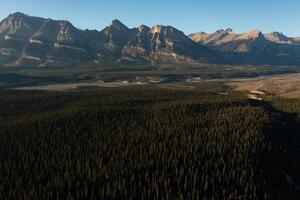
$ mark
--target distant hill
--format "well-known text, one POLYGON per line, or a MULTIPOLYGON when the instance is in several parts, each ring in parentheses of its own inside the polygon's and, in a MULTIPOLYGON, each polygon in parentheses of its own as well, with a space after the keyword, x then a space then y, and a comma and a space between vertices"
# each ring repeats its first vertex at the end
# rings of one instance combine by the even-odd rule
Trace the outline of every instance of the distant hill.
POLYGON ((9 16, 0 22, 0 65, 11 67, 27 67, 68 66, 85 63, 95 63, 99 64, 112 63, 183 64, 216 63, 245 64, 300 65, 300 39, 287 37, 282 34, 276 32, 264 35, 257 30, 242 34, 235 34, 232 29, 220 30, 212 34, 207 34, 202 32, 193 34, 188 37, 182 32, 173 27, 169 26, 156 25, 151 28, 143 25, 137 28, 129 28, 116 19, 112 23, 101 31, 91 30, 81 30, 76 28, 69 21, 47 19, 36 17, 32 17, 22 13, 17 12, 9 16))

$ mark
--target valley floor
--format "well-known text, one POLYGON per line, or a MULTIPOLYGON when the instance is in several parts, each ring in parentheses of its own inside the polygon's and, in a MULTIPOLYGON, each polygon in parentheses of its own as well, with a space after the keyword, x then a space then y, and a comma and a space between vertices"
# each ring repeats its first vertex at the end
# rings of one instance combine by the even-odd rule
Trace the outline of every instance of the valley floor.
POLYGON ((89 82, 68 83, 55 84, 45 85, 32 86, 22 87, 18 87, 14 89, 19 90, 36 90, 55 91, 65 91, 69 90, 78 89, 82 87, 105 87, 109 88, 118 87, 123 87, 136 85, 140 84, 138 82, 132 83, 126 82, 128 81, 118 82, 104 82, 100 80, 99 81, 89 82))
POLYGON ((259 91, 263 92, 267 94, 284 97, 291 98, 300 98, 300 73, 295 73, 297 74, 284 75, 259 78, 239 79, 234 80, 230 82, 230 85, 235 86, 237 90, 242 91, 249 91, 247 92, 259 91))
POLYGON ((132 81, 124 79, 125 80, 112 81, 106 82, 101 80, 85 82, 66 83, 39 85, 21 87, 17 87, 14 89, 21 90, 33 90, 56 91, 65 91, 77 89, 84 87, 102 87, 106 88, 119 87, 124 87, 144 85, 156 85, 161 88, 178 89, 185 89, 189 90, 193 89, 193 85, 202 82, 228 82, 228 85, 235 87, 236 90, 241 91, 245 91, 249 93, 249 97, 260 95, 269 95, 285 97, 290 98, 300 98, 300 73, 293 73, 295 74, 277 75, 263 77, 249 78, 220 79, 202 80, 198 80, 190 81, 190 80, 175 82, 164 83, 162 79, 156 82, 146 81, 132 81))

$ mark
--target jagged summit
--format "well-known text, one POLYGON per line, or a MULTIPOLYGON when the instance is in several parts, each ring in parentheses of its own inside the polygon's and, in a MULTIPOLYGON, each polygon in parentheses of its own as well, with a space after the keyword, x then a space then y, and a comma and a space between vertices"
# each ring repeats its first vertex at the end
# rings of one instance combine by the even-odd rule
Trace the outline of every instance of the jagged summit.
POLYGON ((259 37, 262 36, 262 32, 258 29, 255 29, 251 31, 246 33, 240 34, 238 38, 236 38, 242 40, 255 39, 259 37))
POLYGON ((227 32, 223 29, 220 29, 215 32, 217 33, 222 33, 227 32))
MULTIPOLYGON (((233 29, 229 28, 225 29, 220 29, 215 32, 216 33, 233 33, 233 29)), ((201 33, 201 32, 200 31, 200 33, 201 33)), ((203 33, 204 33, 204 32, 203 31, 203 33)))
POLYGON ((227 28, 225 31, 229 33, 234 33, 234 30, 231 28, 227 28))
POLYGON ((111 27, 113 27, 119 29, 128 29, 128 27, 122 23, 122 22, 117 19, 113 20, 111 23, 111 27))
POLYGON ((140 25, 138 29, 140 30, 138 31, 146 31, 144 30, 149 31, 151 30, 151 28, 145 25, 140 25))
POLYGON ((280 43, 284 44, 284 43, 288 44, 292 44, 294 41, 294 39, 292 38, 287 37, 287 36, 282 33, 276 32, 271 32, 273 33, 269 33, 264 35, 267 40, 277 43, 280 43))
POLYGON ((28 15, 21 12, 15 12, 11 14, 7 17, 30 17, 28 15))
POLYGON ((31 17, 22 13, 18 12, 11 14, 6 18, 0 22, 0 34, 2 34, 6 40, 14 38, 15 39, 21 40, 28 39, 29 36, 33 34, 43 25, 44 21, 44 19, 37 17, 31 17))

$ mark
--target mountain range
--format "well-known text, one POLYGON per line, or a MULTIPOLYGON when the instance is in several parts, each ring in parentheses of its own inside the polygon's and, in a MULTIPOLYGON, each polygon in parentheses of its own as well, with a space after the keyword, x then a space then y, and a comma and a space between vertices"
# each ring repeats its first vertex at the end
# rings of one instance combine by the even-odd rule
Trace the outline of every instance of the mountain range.
POLYGON ((70 22, 62 20, 55 20, 29 16, 22 13, 18 12, 10 15, 0 22, 0 66, 15 67, 43 67, 68 66, 85 63, 93 63, 97 64, 116 63, 179 64, 199 64, 203 63, 226 64, 280 65, 300 65, 300 38, 290 38, 281 33, 276 32, 265 34, 258 30, 254 30, 247 33, 239 34, 235 33, 232 29, 223 30, 219 30, 214 33, 209 34, 202 32, 192 34, 187 36, 181 31, 173 27, 169 26, 156 25, 151 28, 143 25, 137 28, 129 28, 116 19, 112 23, 101 31, 93 30, 80 30, 73 26, 70 22))

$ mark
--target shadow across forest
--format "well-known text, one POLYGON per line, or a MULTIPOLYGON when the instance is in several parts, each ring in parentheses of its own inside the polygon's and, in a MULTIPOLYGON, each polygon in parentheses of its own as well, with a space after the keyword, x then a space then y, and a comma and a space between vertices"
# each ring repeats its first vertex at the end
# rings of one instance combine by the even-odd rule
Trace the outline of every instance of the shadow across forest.
POLYGON ((300 190, 300 171, 299 173, 300 165, 300 122, 298 117, 296 113, 283 111, 276 108, 270 102, 266 101, 249 100, 250 105, 256 107, 261 107, 265 109, 268 113, 270 117, 271 121, 271 125, 265 132, 266 139, 270 141, 272 145, 271 156, 271 162, 267 162, 267 167, 266 171, 274 175, 266 178, 270 183, 268 184, 273 186, 273 188, 280 188, 282 191, 273 191, 273 194, 277 193, 278 199, 291 199, 300 198, 299 192, 300 190))

